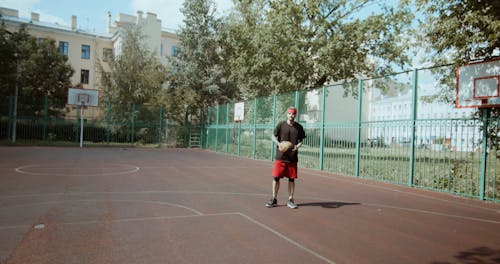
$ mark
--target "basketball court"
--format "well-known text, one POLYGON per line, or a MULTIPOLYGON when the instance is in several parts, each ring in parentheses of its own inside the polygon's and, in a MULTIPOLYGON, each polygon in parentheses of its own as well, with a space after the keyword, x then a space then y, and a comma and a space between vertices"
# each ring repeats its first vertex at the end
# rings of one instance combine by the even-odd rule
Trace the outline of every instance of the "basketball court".
POLYGON ((500 259, 500 205, 471 199, 300 168, 295 197, 300 209, 291 209, 285 206, 287 198, 286 181, 282 181, 277 208, 267 208, 263 205, 270 199, 272 163, 227 155, 196 149, 63 148, 52 147, 0 147, 0 263, 13 263, 498 263, 500 259))

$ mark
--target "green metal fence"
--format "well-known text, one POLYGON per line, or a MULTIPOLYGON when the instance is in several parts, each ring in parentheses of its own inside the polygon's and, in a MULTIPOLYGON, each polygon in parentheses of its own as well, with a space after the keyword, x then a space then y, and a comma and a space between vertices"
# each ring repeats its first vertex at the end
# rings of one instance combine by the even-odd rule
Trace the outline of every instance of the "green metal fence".
POLYGON ((360 80, 355 82, 322 87, 317 89, 257 98, 244 102, 244 121, 234 122, 234 103, 208 107, 204 132, 206 136, 202 147, 211 150, 256 159, 273 160, 275 149, 271 140, 272 132, 276 123, 286 118, 286 110, 288 106, 298 107, 298 120, 305 128, 307 137, 299 153, 301 167, 318 169, 334 173, 451 193, 458 195, 500 202, 500 164, 496 144, 491 144, 484 132, 488 125, 489 131, 500 131, 498 118, 489 117, 484 109, 483 119, 474 118, 472 114, 477 109, 456 109, 448 104, 429 100, 439 91, 438 76, 434 75, 432 69, 422 69, 374 79, 360 80))
POLYGON ((190 143, 184 140, 184 135, 189 133, 188 126, 172 122, 166 118, 163 108, 155 106, 137 106, 133 104, 127 105, 105 103, 98 107, 67 106, 62 110, 63 114, 54 114, 55 109, 61 110, 60 105, 50 100, 46 97, 38 100, 19 98, 16 117, 14 113, 14 97, 2 97, 0 101, 0 142, 4 144, 12 144, 14 138, 16 144, 39 145, 80 145, 81 117, 83 117, 83 145, 121 145, 135 146, 139 145, 152 146, 185 146, 190 143))

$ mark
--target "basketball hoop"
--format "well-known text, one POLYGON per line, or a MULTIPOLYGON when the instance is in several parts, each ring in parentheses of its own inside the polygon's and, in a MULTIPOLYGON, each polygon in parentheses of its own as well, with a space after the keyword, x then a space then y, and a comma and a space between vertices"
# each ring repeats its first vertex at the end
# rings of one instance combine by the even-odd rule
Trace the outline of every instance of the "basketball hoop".
POLYGON ((69 88, 68 91, 68 105, 86 106, 87 107, 89 106, 94 107, 98 106, 99 95, 99 91, 97 90, 87 89, 69 88))
POLYGON ((84 130, 83 128, 84 124, 84 120, 83 116, 84 110, 89 106, 94 107, 98 106, 98 102, 99 92, 98 90, 82 89, 72 88, 68 88, 68 105, 74 105, 79 106, 80 110, 80 148, 83 147, 83 134, 84 130))
POLYGON ((500 59, 487 61, 477 62, 461 66, 457 70, 456 102, 456 108, 488 108, 500 106, 500 59))

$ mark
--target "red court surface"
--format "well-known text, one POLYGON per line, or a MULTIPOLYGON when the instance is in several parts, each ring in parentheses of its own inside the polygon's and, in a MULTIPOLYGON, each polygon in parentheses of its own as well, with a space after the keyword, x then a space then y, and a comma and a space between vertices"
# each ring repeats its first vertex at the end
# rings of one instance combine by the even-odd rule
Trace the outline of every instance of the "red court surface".
POLYGON ((267 208, 263 205, 270 199, 272 162, 248 159, 196 149, 55 148, 51 147, 0 147, 0 263, 277 263, 500 263, 500 204, 486 202, 418 189, 394 185, 300 168, 295 198, 300 207, 294 210, 284 206, 287 199, 287 182, 282 180, 278 208, 267 208))

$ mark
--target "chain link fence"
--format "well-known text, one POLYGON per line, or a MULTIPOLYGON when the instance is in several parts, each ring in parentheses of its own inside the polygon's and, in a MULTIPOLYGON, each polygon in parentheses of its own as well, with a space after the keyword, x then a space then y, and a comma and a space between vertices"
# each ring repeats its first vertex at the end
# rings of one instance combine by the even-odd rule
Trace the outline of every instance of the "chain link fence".
POLYGON ((295 106, 298 110, 297 121, 305 127, 307 137, 299 153, 299 166, 328 171, 334 173, 445 192, 498 202, 500 198, 500 165, 497 144, 485 134, 484 130, 500 132, 499 118, 487 116, 488 110, 484 110, 482 119, 473 114, 478 109, 457 109, 452 105, 433 99, 441 94, 439 75, 432 69, 422 69, 383 77, 321 87, 317 89, 304 90, 244 101, 244 120, 239 122, 234 122, 234 103, 208 107, 203 133, 207 135, 202 146, 209 150, 256 159, 273 160, 275 148, 271 138, 275 125, 286 118, 286 107, 295 106))

